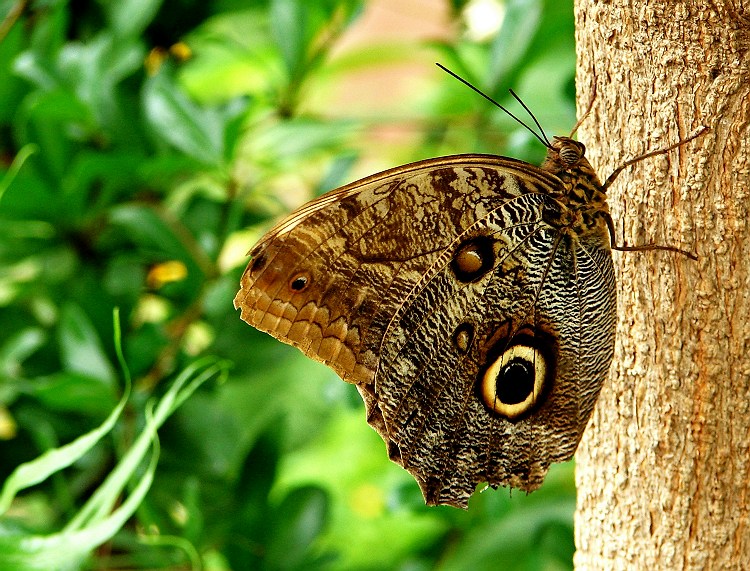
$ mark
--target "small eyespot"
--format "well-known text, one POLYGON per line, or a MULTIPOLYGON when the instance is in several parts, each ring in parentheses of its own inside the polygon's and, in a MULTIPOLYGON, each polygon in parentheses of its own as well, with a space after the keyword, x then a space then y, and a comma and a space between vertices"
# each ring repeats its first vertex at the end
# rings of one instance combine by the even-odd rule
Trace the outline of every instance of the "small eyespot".
POLYGON ((485 405, 498 414, 511 420, 519 419, 537 405, 545 390, 545 385, 548 375, 548 366, 544 355, 537 347, 520 344, 509 347, 487 368, 481 380, 481 395, 485 405))
POLYGON ((460 245, 453 258, 452 263, 452 268, 456 276, 460 281, 465 283, 478 281, 484 275, 494 266, 494 253, 492 245, 492 239, 485 236, 480 236, 471 239, 460 245))
POLYGON ((251 263, 251 272, 257 271, 263 268, 267 261, 267 257, 264 252, 253 259, 251 263))
POLYGON ((457 327, 453 335, 453 342, 460 353, 467 353, 474 337, 474 326, 470 323, 463 323, 457 327))
POLYGON ((299 293, 305 290, 309 285, 310 281, 310 276, 306 273, 300 273, 291 279, 289 283, 289 287, 293 292, 299 293))

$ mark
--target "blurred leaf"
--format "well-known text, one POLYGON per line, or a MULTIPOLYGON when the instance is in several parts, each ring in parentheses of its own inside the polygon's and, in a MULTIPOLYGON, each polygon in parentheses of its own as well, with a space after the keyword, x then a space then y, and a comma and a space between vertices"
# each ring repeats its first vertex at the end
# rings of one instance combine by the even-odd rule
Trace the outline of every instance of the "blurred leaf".
POLYGON ((18 55, 13 62, 13 70, 16 75, 25 80, 33 84, 42 90, 52 90, 59 86, 57 79, 51 67, 51 62, 46 60, 42 61, 39 56, 30 50, 28 50, 18 55))
POLYGON ((157 13, 162 4, 163 0, 120 0, 116 2, 104 2, 102 5, 110 24, 111 29, 119 37, 137 36, 142 33, 157 13))
POLYGON ((10 187, 19 171, 27 159, 38 150, 35 144, 28 144, 22 148, 14 158, 8 170, 0 180, 0 202, 8 187, 10 187))
POLYGON ((501 29, 493 41, 488 70, 489 79, 488 84, 493 95, 504 95, 507 88, 502 88, 502 94, 492 87, 500 85, 505 86, 510 79, 509 75, 511 71, 521 66, 529 47, 538 31, 542 13, 542 6, 543 0, 508 0, 505 4, 505 13, 501 29))
POLYGON ((321 61, 331 43, 359 13, 361 2, 349 0, 344 2, 323 1, 319 2, 301 2, 297 0, 271 0, 270 12, 272 33, 276 44, 281 52, 288 75, 288 83, 279 103, 279 111, 282 116, 293 116, 295 111, 301 88, 307 77, 321 61))
POLYGON ((46 340, 46 335, 45 331, 37 327, 28 327, 20 331, 15 332, 0 348, 0 374, 10 377, 15 377, 19 376, 22 363, 43 345, 46 340))
POLYGON ((7 31, 6 36, 0 40, 0 75, 4 78, 0 83, 0 124, 7 122, 12 119, 12 114, 23 95, 23 82, 12 73, 14 60, 24 49, 26 41, 24 37, 22 26, 16 25, 7 31))
POLYGON ((261 163, 272 163, 277 170, 303 157, 311 158, 311 153, 322 153, 340 144, 349 136, 355 127, 352 123, 329 121, 323 122, 306 119, 296 119, 272 125, 257 134, 250 143, 250 149, 261 163))
POLYGON ((539 566, 527 566, 528 559, 539 550, 541 540, 549 526, 567 525, 572 533, 572 517, 575 510, 575 498, 565 501, 552 501, 545 504, 531 499, 516 507, 502 517, 487 522, 470 530, 441 562, 440 569, 451 570, 474 570, 502 568, 510 570, 533 569, 548 569, 546 564, 539 566))
POLYGON ((146 272, 142 262, 137 255, 128 253, 120 255, 113 256, 108 260, 106 270, 102 281, 102 285, 112 296, 122 298, 127 296, 133 303, 142 292, 143 286, 146 280, 146 272))
POLYGON ((129 197, 140 182, 138 174, 138 170, 144 162, 144 156, 137 152, 107 152, 81 151, 68 166, 65 177, 62 181, 62 190, 65 196, 66 208, 75 219, 89 218, 103 208, 108 207, 122 195, 129 197))
POLYGON ((75 373, 80 373, 90 378, 94 378, 104 383, 109 387, 114 387, 116 376, 111 363, 105 353, 100 339, 93 325, 83 310, 78 306, 72 303, 68 303, 62 308, 58 333, 58 338, 64 370, 75 373))
POLYGON ((62 1, 53 0, 40 3, 45 15, 37 20, 31 30, 31 49, 38 54, 48 57, 54 57, 65 43, 71 16, 66 2, 62 1))
POLYGON ((269 503, 268 496, 276 476, 278 462, 281 454, 277 429, 270 428, 267 432, 261 435, 243 462, 236 484, 234 495, 231 539, 226 551, 231 568, 235 569, 250 568, 260 568, 265 557, 269 538, 275 534, 270 522, 274 509, 269 503))
POLYGON ((276 42, 279 47, 288 71, 291 77, 296 76, 305 60, 307 50, 310 3, 305 3, 294 0, 271 0, 270 22, 276 42))
POLYGON ((273 526, 276 532, 267 548, 266 567, 272 569, 290 569, 309 568, 313 561, 311 549, 316 539, 324 528, 328 517, 329 500, 325 491, 317 487, 307 486, 290 492, 274 512, 273 526))
POLYGON ((70 42, 62 49, 59 60, 59 72, 64 81, 73 88, 79 99, 87 105, 92 115, 98 118, 101 125, 110 125, 118 110, 115 88, 121 81, 135 72, 141 67, 144 56, 143 46, 137 42, 115 39, 110 33, 102 32, 88 42, 70 42))
POLYGON ((180 68, 180 82, 193 97, 203 102, 223 102, 229 98, 246 95, 258 100, 272 99, 274 91, 280 91, 285 82, 284 63, 278 51, 272 43, 270 36, 268 11, 259 6, 254 7, 244 5, 242 10, 214 16, 193 31, 186 40, 193 49, 194 57, 180 68))
POLYGON ((95 417, 106 413, 111 410, 116 400, 112 389, 102 384, 100 379, 84 375, 79 372, 62 372, 50 376, 36 378, 28 383, 27 393, 35 397, 42 404, 51 410, 76 412, 80 414, 87 414, 95 417))
POLYGON ((215 110, 199 107, 185 95, 174 81, 171 74, 163 69, 145 82, 143 93, 143 103, 146 116, 154 133, 166 142, 202 163, 218 167, 222 165, 224 154, 224 122, 222 116, 215 110))
MULTIPOLYGON (((386 459, 385 446, 375 431, 362 420, 364 413, 362 403, 358 402, 355 409, 346 409, 329 402, 329 419, 322 433, 316 433, 311 442, 286 454, 281 463, 275 493, 288 493, 297 487, 310 483, 323 487, 331 496, 335 509, 329 526, 321 540, 323 546, 330 547, 335 546, 339 556, 334 569, 365 568, 392 568, 419 549, 424 549, 440 539, 448 527, 439 510, 431 510, 425 507, 416 483, 404 470, 386 459), (405 505, 400 502, 402 486, 409 487, 417 499, 417 505, 405 505)), ((357 390, 337 379, 331 378, 328 383, 336 383, 329 389, 357 390)), ((300 417, 301 411, 297 409, 296 416, 300 417)))
MULTIPOLYGON (((41 220, 60 224, 60 220, 65 218, 58 207, 59 200, 53 189, 47 185, 46 179, 31 159, 27 159, 8 186, 0 205, 0 216, 18 220, 21 224, 16 224, 17 229, 25 225, 27 221, 30 228, 41 220)), ((55 224, 46 227, 54 233, 55 224)))
POLYGON ((51 188, 55 188, 58 181, 62 179, 76 147, 81 139, 85 139, 93 127, 93 118, 86 107, 71 93, 62 89, 56 89, 35 93, 27 97, 14 124, 19 142, 36 145, 40 151, 31 158, 30 164, 40 166, 40 171, 51 188), (71 137, 72 132, 81 137, 71 137))
MULTIPOLYGON (((139 247, 143 261, 148 263, 178 260, 184 263, 188 270, 187 278, 173 285, 175 290, 191 298, 196 295, 205 276, 204 267, 211 262, 205 258, 205 253, 199 249, 197 244, 182 242, 188 235, 179 232, 179 226, 176 222, 171 225, 154 208, 135 204, 124 204, 110 210, 110 222, 124 230, 126 237, 139 247)), ((210 271, 211 267, 205 267, 206 271, 210 271)))

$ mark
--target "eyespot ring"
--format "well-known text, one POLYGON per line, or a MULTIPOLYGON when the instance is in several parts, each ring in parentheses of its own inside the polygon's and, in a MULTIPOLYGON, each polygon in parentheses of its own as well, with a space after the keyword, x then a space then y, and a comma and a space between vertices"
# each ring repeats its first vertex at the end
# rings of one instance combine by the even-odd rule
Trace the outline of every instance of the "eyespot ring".
POLYGON ((515 420, 532 410, 543 394, 548 374, 546 358, 538 348, 523 344, 518 344, 510 347, 492 362, 482 376, 481 395, 485 405, 498 414, 511 420, 515 420))
POLYGON ((509 321, 498 327, 480 352, 479 358, 483 365, 478 372, 475 393, 479 401, 491 415, 501 417, 512 422, 520 421, 532 414, 544 404, 552 389, 556 372, 557 346, 554 334, 541 324, 533 325, 515 326, 509 321))

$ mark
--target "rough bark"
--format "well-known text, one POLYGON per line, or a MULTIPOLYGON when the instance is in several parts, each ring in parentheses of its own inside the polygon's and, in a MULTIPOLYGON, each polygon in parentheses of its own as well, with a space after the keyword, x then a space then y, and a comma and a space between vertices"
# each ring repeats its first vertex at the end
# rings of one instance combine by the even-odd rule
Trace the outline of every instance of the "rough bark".
POLYGON ((576 0, 579 108, 585 109, 595 83, 597 92, 592 111, 579 130, 579 139, 587 144, 589 159, 603 178, 629 157, 676 142, 703 124, 711 128, 706 135, 665 155, 645 160, 624 171, 608 192, 619 243, 636 244, 654 242, 687 248, 699 254, 698 262, 667 252, 613 253, 619 277, 618 338, 612 371, 577 456, 576 569, 750 569, 750 222, 750 4, 746 0, 601 2, 576 0))

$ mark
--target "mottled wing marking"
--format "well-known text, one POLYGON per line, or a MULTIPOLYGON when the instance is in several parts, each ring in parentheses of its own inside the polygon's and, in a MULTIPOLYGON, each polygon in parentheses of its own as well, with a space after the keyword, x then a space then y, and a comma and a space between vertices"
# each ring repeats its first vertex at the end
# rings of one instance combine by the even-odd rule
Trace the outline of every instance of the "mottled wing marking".
POLYGON ((363 179, 309 202, 274 227, 249 253, 252 257, 235 300, 244 320, 330 366, 346 381, 355 383, 365 403, 368 422, 382 435, 391 458, 405 467, 418 481, 427 503, 465 507, 477 484, 507 485, 529 491, 539 487, 551 463, 571 458, 588 421, 613 356, 616 293, 607 222, 611 224, 604 189, 584 155, 585 147, 569 138, 554 137, 542 169, 510 158, 487 155, 459 155, 418 162, 363 179))
POLYGON ((530 491, 540 486, 551 462, 569 459, 575 451, 609 365, 614 334, 613 314, 615 301, 614 274, 605 244, 592 251, 544 226, 539 209, 548 196, 526 195, 508 202, 469 230, 490 235, 507 246, 497 256, 495 269, 476 283, 461 284, 452 277, 448 264, 452 250, 425 275, 398 310, 386 334, 373 399, 380 403, 381 418, 375 423, 389 446, 390 456, 416 477, 428 503, 465 506, 477 484, 508 485, 530 491), (495 331, 506 322, 526 323, 533 314, 533 324, 542 325, 558 340, 556 381, 542 407, 528 418, 515 423, 489 413, 474 396, 479 367, 485 361, 486 346, 495 331), (464 322, 474 323, 475 334, 470 353, 461 354, 450 343, 453 331, 464 322), (590 371, 584 378, 580 371, 590 371))
POLYGON ((530 191, 549 192, 560 182, 553 176, 521 161, 488 155, 461 155, 423 161, 381 173, 327 194, 297 210, 272 229, 250 252, 253 259, 244 274, 234 303, 247 323, 301 349, 304 353, 332 367, 345 381, 371 384, 376 373, 380 344, 393 313, 446 247, 468 227, 511 198, 530 191), (289 278, 300 274, 309 275, 311 285, 299 294, 289 289, 289 278))

